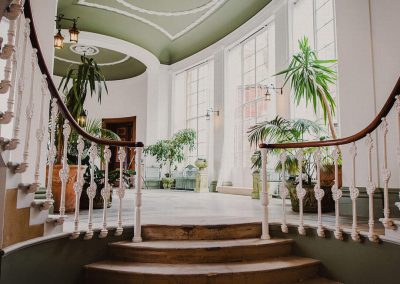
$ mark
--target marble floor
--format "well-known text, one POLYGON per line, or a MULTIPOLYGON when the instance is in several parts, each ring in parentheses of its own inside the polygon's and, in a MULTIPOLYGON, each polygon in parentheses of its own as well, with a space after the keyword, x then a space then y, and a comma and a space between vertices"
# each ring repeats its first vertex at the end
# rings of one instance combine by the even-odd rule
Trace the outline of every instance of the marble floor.
MULTIPOLYGON (((252 199, 248 196, 244 196, 216 193, 198 193, 187 191, 163 190, 143 190, 142 207, 142 224, 192 225, 196 225, 229 224, 234 223, 257 222, 261 222, 261 205, 259 200, 252 199)), ((135 196, 133 190, 127 190, 126 194, 123 200, 123 225, 133 225, 134 219, 134 212, 135 196)), ((278 223, 282 220, 282 204, 280 199, 271 198, 269 207, 270 221, 278 223)), ((116 226, 117 221, 119 202, 114 192, 113 200, 111 208, 108 208, 108 226, 116 226)), ((287 221, 290 224, 298 224, 298 213, 291 211, 289 199, 286 203, 287 221)), ((101 228, 103 215, 103 209, 94 210, 93 219, 94 228, 101 228)), ((333 213, 323 214, 323 224, 327 227, 333 227, 335 220, 333 213)), ((80 211, 80 230, 86 230, 88 214, 87 210, 80 211)), ((316 226, 317 214, 304 214, 305 225, 316 226)), ((70 213, 64 225, 64 232, 70 232, 73 228, 74 215, 70 213)), ((341 222, 345 229, 350 229, 352 220, 348 217, 341 217, 341 222)), ((367 231, 368 226, 366 219, 359 219, 360 230, 367 231)), ((378 222, 377 226, 378 234, 383 230, 378 222)))

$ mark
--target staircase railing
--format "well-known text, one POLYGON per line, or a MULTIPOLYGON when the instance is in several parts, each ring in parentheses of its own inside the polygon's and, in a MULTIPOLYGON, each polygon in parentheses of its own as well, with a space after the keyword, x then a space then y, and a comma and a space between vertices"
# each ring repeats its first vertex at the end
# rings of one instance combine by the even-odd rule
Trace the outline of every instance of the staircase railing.
MULTIPOLYGON (((391 172, 388 167, 388 148, 387 137, 389 128, 386 118, 390 111, 395 107, 397 114, 397 127, 398 135, 397 139, 398 151, 398 156, 400 153, 400 78, 396 84, 386 102, 379 113, 369 125, 354 135, 343 138, 332 140, 303 142, 297 143, 269 144, 260 144, 262 159, 262 192, 261 196, 263 209, 262 226, 262 239, 269 239, 268 199, 267 176, 267 165, 268 155, 272 149, 278 149, 282 150, 279 159, 283 166, 279 190, 279 194, 282 199, 282 213, 281 230, 287 234, 288 230, 286 222, 285 200, 289 193, 286 183, 285 176, 285 163, 288 149, 297 149, 296 156, 300 176, 295 194, 299 200, 299 212, 298 233, 305 236, 303 201, 306 194, 301 176, 304 155, 305 149, 311 148, 315 148, 314 159, 316 166, 316 184, 314 188, 314 194, 318 204, 318 213, 317 232, 319 237, 324 237, 324 226, 322 219, 321 201, 325 194, 324 190, 321 187, 321 178, 320 174, 321 164, 321 152, 322 148, 327 149, 331 154, 334 163, 335 173, 335 181, 332 187, 332 197, 335 203, 335 219, 334 234, 336 239, 343 239, 343 229, 340 221, 339 202, 342 195, 342 190, 339 186, 339 161, 341 153, 340 146, 350 144, 349 152, 351 160, 351 183, 349 188, 350 196, 352 203, 352 221, 351 236, 354 241, 360 241, 360 233, 358 225, 357 210, 357 201, 360 191, 356 186, 356 165, 357 147, 356 143, 364 139, 367 150, 367 166, 366 191, 369 199, 368 204, 368 224, 369 226, 368 237, 370 241, 377 242, 379 239, 375 229, 374 218, 374 205, 373 201, 376 188, 376 184, 373 179, 372 174, 372 151, 374 147, 374 142, 371 134, 380 126, 383 134, 383 167, 381 173, 381 177, 383 181, 383 218, 380 220, 386 229, 394 229, 395 225, 390 216, 388 184, 391 176, 391 172)), ((396 203, 396 206, 400 207, 400 203, 396 203)))
POLYGON ((120 166, 119 171, 120 182, 117 191, 119 202, 117 227, 114 235, 121 235, 124 227, 122 205, 126 189, 123 179, 124 166, 128 149, 133 149, 135 156, 136 183, 135 218, 134 234, 133 241, 137 242, 141 241, 141 228, 142 150, 144 146, 142 142, 130 141, 116 141, 93 136, 80 127, 68 110, 53 81, 42 52, 33 18, 30 0, 16 1, 11 5, 19 4, 20 10, 23 4, 23 14, 19 17, 10 18, 8 44, 1 50, 11 49, 5 70, 5 78, 0 85, 0 92, 9 94, 7 110, 0 113, 0 124, 7 124, 13 122, 13 138, 2 138, 1 145, 3 151, 16 149, 19 144, 23 144, 22 163, 9 163, 9 168, 16 174, 24 173, 28 167, 31 141, 36 138, 37 143, 34 175, 30 184, 20 184, 19 188, 27 193, 36 192, 41 185, 39 181, 41 160, 43 156, 41 152, 48 123, 45 120, 44 114, 49 113, 45 106, 45 101, 51 99, 49 146, 48 151, 48 163, 46 194, 46 200, 40 204, 43 211, 54 205, 52 184, 55 178, 54 171, 54 165, 57 158, 62 166, 59 175, 61 183, 61 192, 59 208, 59 214, 48 218, 48 222, 63 224, 66 218, 66 195, 67 183, 70 179, 67 153, 72 131, 76 131, 78 135, 77 143, 78 163, 76 179, 74 184, 75 200, 74 229, 71 238, 76 239, 81 235, 80 202, 83 191, 85 169, 82 165, 82 158, 89 156, 90 182, 86 192, 89 202, 89 207, 84 239, 91 239, 94 233, 93 218, 93 203, 97 190, 95 180, 95 169, 97 165, 101 165, 105 168, 104 189, 100 192, 103 200, 103 212, 102 227, 99 238, 107 237, 109 225, 107 207, 112 193, 108 178, 108 167, 110 160, 112 146, 117 149, 120 166), (64 119, 62 134, 63 146, 61 157, 57 157, 56 140, 56 129, 59 116, 64 119), (21 138, 22 101, 28 102, 25 114, 26 122, 25 133, 21 138), (35 94, 35 82, 41 80, 41 92, 40 97, 35 94), (40 102, 40 113, 34 113, 34 102, 40 102), (30 83, 25 93, 25 78, 29 75, 30 83), (25 70, 25 66, 29 58, 31 63, 31 70, 25 70), (90 144, 90 149, 84 152, 85 142, 90 144), (31 130, 34 125, 38 127, 34 136, 31 130), (29 41, 33 52, 28 52, 29 41), (38 71, 42 73, 40 77, 34 75, 38 71), (22 42, 18 41, 22 32, 22 42))

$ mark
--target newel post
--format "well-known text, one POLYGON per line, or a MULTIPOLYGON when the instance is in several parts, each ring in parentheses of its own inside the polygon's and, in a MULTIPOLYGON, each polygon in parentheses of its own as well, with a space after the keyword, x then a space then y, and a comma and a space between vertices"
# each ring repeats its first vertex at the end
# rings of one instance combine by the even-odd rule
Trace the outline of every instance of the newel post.
POLYGON ((261 148, 262 168, 262 178, 261 176, 262 184, 261 200, 262 210, 262 232, 261 239, 266 240, 270 239, 269 231, 268 210, 268 205, 269 201, 268 197, 267 180, 267 149, 263 148, 262 150, 261 148))
POLYGON ((137 149, 136 147, 136 155, 135 159, 136 165, 136 191, 135 212, 135 219, 134 232, 134 236, 132 240, 134 242, 140 242, 142 241, 141 232, 141 216, 142 196, 142 192, 141 165, 142 153, 143 149, 142 147, 138 147, 137 149))

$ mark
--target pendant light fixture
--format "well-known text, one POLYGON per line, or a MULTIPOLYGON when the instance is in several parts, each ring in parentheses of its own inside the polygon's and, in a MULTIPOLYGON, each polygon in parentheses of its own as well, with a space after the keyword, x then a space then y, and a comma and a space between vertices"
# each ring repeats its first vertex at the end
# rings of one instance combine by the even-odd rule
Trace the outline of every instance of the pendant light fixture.
POLYGON ((64 21, 62 20, 73 22, 73 26, 69 29, 70 37, 70 42, 74 43, 78 43, 80 30, 77 27, 77 22, 79 18, 80 17, 74 18, 67 18, 62 14, 56 16, 56 20, 58 32, 57 33, 54 37, 54 47, 57 49, 62 49, 64 44, 64 38, 62 34, 61 33, 61 21, 64 21))

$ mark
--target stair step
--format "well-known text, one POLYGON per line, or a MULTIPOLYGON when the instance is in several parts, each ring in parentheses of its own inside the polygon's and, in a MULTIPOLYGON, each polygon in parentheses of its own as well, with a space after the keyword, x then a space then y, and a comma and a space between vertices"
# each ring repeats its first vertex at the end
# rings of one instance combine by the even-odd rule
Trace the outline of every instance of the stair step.
POLYGON ((208 264, 159 264, 139 263, 119 261, 103 261, 85 266, 85 283, 94 283, 98 284, 105 283, 121 284, 132 283, 161 284, 173 283, 176 284, 207 284, 211 283, 226 284, 236 283, 247 284, 267 284, 292 283, 315 277, 319 267, 320 261, 308 258, 294 257, 286 257, 270 259, 267 261, 251 263, 230 263, 208 264))
POLYGON ((127 242, 110 243, 110 255, 115 259, 135 262, 152 263, 184 263, 188 264, 203 263, 214 263, 243 262, 263 260, 275 257, 281 257, 290 255, 293 241, 289 239, 275 239, 271 240, 249 239, 240 239, 242 240, 196 241, 151 241, 139 243, 127 242))
POLYGON ((245 223, 243 224, 215 225, 180 225, 176 226, 164 225, 147 225, 142 228, 142 238, 147 241, 164 240, 223 240, 242 239, 259 238, 261 235, 261 223, 245 223))
POLYGON ((37 208, 39 210, 49 210, 53 203, 53 201, 50 201, 42 199, 36 199, 36 198, 32 201, 31 206, 32 207, 37 208))

